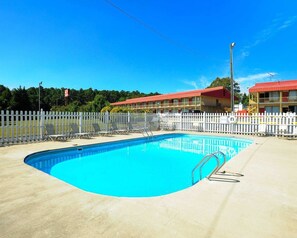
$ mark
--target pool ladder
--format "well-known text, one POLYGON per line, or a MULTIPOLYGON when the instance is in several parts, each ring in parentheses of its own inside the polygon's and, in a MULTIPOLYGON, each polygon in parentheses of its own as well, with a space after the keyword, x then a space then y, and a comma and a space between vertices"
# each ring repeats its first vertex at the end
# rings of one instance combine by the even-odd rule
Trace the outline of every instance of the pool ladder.
POLYGON ((149 139, 153 137, 153 132, 148 128, 144 128, 142 132, 142 135, 145 137, 149 138, 149 139))
POLYGON ((195 176, 195 172, 199 167, 200 169, 200 177, 199 182, 202 178, 202 169, 207 162, 209 162, 210 159, 214 157, 216 160, 216 166, 212 171, 207 177, 209 180, 212 175, 217 173, 222 167, 226 162, 226 156, 223 152, 219 151, 212 153, 207 155, 203 157, 201 161, 193 168, 192 173, 192 185, 196 184, 199 181, 195 182, 194 174, 195 176), (223 155, 223 162, 224 163, 220 164, 220 160, 218 156, 219 155, 223 155))

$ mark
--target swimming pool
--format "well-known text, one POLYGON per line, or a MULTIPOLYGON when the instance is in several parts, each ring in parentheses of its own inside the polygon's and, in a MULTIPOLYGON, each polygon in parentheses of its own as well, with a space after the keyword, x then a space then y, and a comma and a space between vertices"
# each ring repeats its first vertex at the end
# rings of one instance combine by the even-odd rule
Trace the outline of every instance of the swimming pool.
MULTIPOLYGON (((97 144, 88 146, 78 147, 41 152, 31 155, 25 158, 25 163, 38 169, 48 174, 86 191, 106 195, 125 197, 147 197, 163 195, 178 191, 186 188, 192 186, 192 170, 205 155, 218 151, 222 151, 226 156, 228 160, 250 145, 252 140, 238 139, 227 137, 204 136, 181 134, 166 134, 168 135, 155 136, 151 139, 144 138, 97 144)), ((202 177, 207 176, 215 166, 215 161, 211 161, 203 168, 202 177)))

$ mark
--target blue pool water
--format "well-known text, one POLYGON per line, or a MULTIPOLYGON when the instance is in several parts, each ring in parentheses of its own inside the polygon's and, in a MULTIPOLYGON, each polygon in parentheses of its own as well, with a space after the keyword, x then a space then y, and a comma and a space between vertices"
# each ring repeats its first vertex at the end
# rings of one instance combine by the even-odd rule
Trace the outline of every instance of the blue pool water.
MULTIPOLYGON (((202 158, 206 155, 217 151, 221 151, 226 154, 228 160, 250 145, 253 141, 224 137, 202 136, 195 135, 177 134, 168 134, 170 135, 155 136, 151 141, 144 138, 79 147, 74 147, 66 149, 42 152, 31 155, 25 159, 25 163, 45 172, 46 173, 86 191, 107 195, 126 197, 149 197, 167 194, 181 190, 186 188, 192 186, 192 170, 202 158)), ((208 162, 202 172, 203 177, 208 175, 215 165, 215 160, 208 162)), ((199 179, 199 171, 195 176, 195 180, 199 179)))

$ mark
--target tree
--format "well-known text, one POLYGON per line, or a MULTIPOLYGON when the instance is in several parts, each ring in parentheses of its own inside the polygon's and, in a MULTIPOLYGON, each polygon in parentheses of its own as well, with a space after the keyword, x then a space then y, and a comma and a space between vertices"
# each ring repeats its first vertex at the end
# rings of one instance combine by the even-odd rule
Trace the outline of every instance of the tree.
POLYGON ((245 93, 244 93, 241 98, 241 102, 245 108, 246 107, 249 105, 249 96, 245 93))
POLYGON ((81 105, 79 101, 75 101, 71 102, 68 106, 67 104, 66 110, 72 112, 76 112, 80 111, 79 109, 81 105))
POLYGON ((39 93, 38 88, 30 87, 32 88, 27 89, 28 99, 29 97, 30 106, 31 110, 33 110, 38 111, 39 107, 39 95, 38 95, 39 93))
POLYGON ((122 113, 120 112, 124 113, 129 112, 133 112, 133 110, 131 110, 125 107, 113 107, 111 111, 109 112, 112 113, 122 113))
MULTIPOLYGON (((41 108, 45 111, 72 111, 97 112, 111 103, 119 101, 123 101, 129 98, 157 95, 160 94, 156 92, 147 94, 136 91, 131 92, 122 90, 121 91, 111 90, 99 90, 90 88, 88 89, 70 89, 70 95, 67 99, 67 105, 65 105, 64 92, 65 88, 45 88, 41 87, 41 108)), ((10 109, 17 110, 38 110, 39 101, 39 87, 31 87, 27 90, 21 87, 11 90, 0 84, 0 110, 10 109)))
POLYGON ((112 110, 112 106, 108 105, 104 107, 101 109, 102 114, 104 112, 110 112, 112 110))
POLYGON ((99 94, 97 94, 94 99, 93 101, 92 108, 92 112, 100 112, 103 107, 104 107, 108 104, 105 97, 99 94))
POLYGON ((10 104, 12 110, 24 110, 22 111, 28 110, 32 110, 31 105, 30 107, 30 102, 29 97, 27 91, 24 87, 20 87, 17 89, 12 90, 12 96, 10 104))
POLYGON ((3 110, 10 109, 10 102, 12 95, 11 96, 11 91, 6 87, 2 85, 0 85, 0 110, 3 110))
MULTIPOLYGON (((231 91, 231 81, 229 77, 221 78, 217 77, 207 88, 211 88, 219 86, 223 86, 224 87, 230 91, 231 91)), ((234 91, 235 95, 239 94, 240 92, 240 88, 238 83, 236 82, 234 82, 234 91)))

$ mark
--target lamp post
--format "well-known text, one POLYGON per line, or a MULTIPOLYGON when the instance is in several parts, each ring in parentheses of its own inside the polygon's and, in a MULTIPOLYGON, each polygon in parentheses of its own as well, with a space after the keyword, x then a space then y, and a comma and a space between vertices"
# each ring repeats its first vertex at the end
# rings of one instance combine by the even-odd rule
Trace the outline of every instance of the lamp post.
POLYGON ((41 89, 40 91, 42 83, 41 81, 39 84, 39 96, 38 100, 39 104, 39 111, 40 113, 41 106, 41 102, 40 98, 41 94, 40 96, 41 92, 41 89))
POLYGON ((234 87, 233 70, 233 49, 235 45, 235 44, 233 41, 230 45, 230 74, 231 78, 230 76, 231 93, 231 112, 235 111, 234 110, 234 87))

